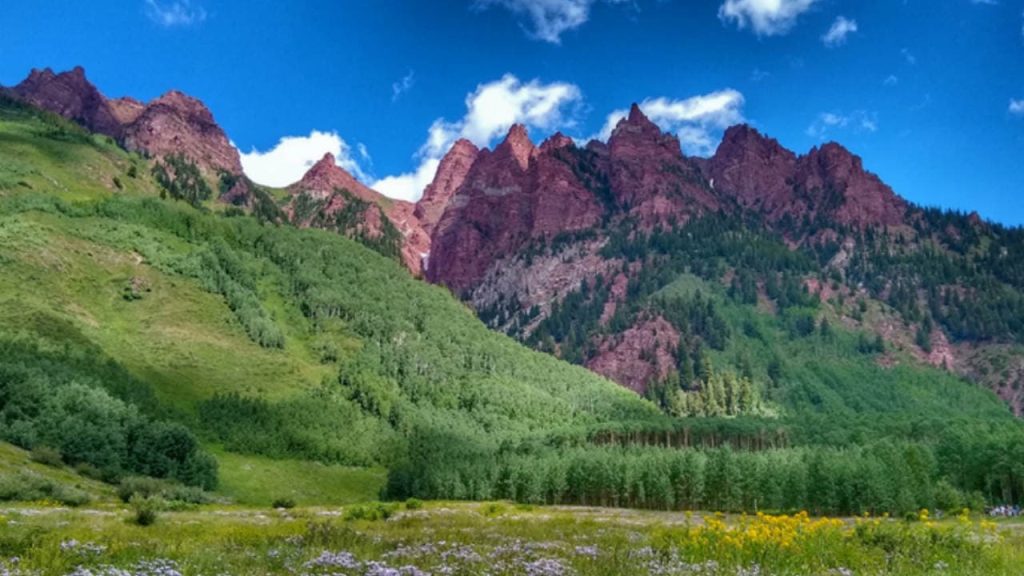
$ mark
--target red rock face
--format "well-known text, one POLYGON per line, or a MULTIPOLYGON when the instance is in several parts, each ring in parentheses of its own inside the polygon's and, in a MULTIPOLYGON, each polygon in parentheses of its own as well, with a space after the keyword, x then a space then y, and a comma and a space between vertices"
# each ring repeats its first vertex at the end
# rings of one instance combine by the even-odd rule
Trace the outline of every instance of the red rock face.
MULTIPOLYGON (((225 133, 216 123, 211 113, 201 101, 174 90, 147 105, 131 98, 107 99, 87 80, 83 68, 77 67, 71 71, 57 74, 49 69, 32 71, 28 78, 10 91, 16 98, 74 121, 91 131, 110 136, 118 140, 129 150, 145 152, 156 157, 182 153, 193 161, 208 178, 216 179, 222 170, 239 177, 243 174, 238 152, 230 143, 225 133)), ((248 185, 244 178, 226 196, 227 200, 245 202, 248 197, 248 185)))
POLYGON ((829 143, 819 148, 812 149, 810 153, 800 159, 799 168, 795 177, 798 188, 804 190, 818 203, 816 207, 820 210, 830 210, 825 213, 839 223, 863 227, 873 225, 895 226, 904 222, 908 205, 874 174, 864 170, 861 159, 837 143, 829 143))
POLYGON ((431 281, 445 284, 457 292, 464 292, 478 282, 495 261, 522 248, 533 240, 593 227, 601 220, 604 208, 594 193, 586 188, 575 175, 572 167, 578 151, 570 139, 558 134, 538 149, 530 141, 523 126, 511 127, 505 140, 493 151, 481 151, 435 229, 427 275, 431 281))
POLYGON ((193 160, 201 169, 212 175, 221 170, 237 175, 243 174, 238 151, 230 143, 225 133, 215 121, 211 112, 201 101, 177 91, 172 91, 149 103, 135 121, 126 127, 124 133, 124 144, 127 149, 145 151, 155 156, 164 156, 172 154, 183 154, 193 160))
POLYGON ((115 117, 122 126, 126 126, 136 121, 142 114, 147 106, 143 103, 130 97, 121 97, 123 98, 112 99, 107 101, 115 117))
POLYGON ((797 156, 781 146, 776 140, 764 137, 754 129, 746 125, 728 128, 716 153, 708 161, 706 170, 714 190, 733 194, 741 206, 763 213, 771 220, 776 220, 791 207, 794 201, 792 178, 796 170, 797 156))
POLYGON ((431 184, 427 186, 421 198, 416 205, 415 214, 427 235, 432 234, 452 198, 464 182, 471 168, 479 153, 479 149, 466 139, 459 139, 448 152, 442 160, 431 184))
POLYGON ((666 378, 675 367, 674 352, 678 346, 680 338, 678 331, 662 317, 658 316, 654 318, 642 321, 620 334, 609 337, 599 344, 599 353, 586 363, 587 368, 604 376, 640 394, 644 393, 649 383, 666 378))
POLYGON ((91 131, 110 136, 114 138, 120 138, 123 126, 109 105, 106 98, 86 79, 84 70, 79 66, 70 71, 56 74, 51 69, 33 70, 27 78, 11 90, 16 97, 32 105, 57 114, 80 124, 91 131))
POLYGON ((829 143, 800 157, 785 149, 776 140, 765 137, 749 126, 743 125, 729 128, 715 155, 706 163, 705 172, 717 193, 733 198, 742 206, 761 213, 771 222, 777 222, 787 216, 798 222, 807 217, 822 217, 840 224, 862 227, 876 225, 894 226, 904 222, 907 208, 906 202, 900 198, 876 176, 864 170, 861 159, 837 144, 829 143))
POLYGON ((612 133, 607 144, 611 187, 618 205, 647 224, 654 224, 672 218, 683 221, 692 216, 719 209, 719 203, 708 187, 697 165, 683 156, 678 139, 672 135, 664 133, 644 115, 635 103, 626 119, 621 120, 612 133))

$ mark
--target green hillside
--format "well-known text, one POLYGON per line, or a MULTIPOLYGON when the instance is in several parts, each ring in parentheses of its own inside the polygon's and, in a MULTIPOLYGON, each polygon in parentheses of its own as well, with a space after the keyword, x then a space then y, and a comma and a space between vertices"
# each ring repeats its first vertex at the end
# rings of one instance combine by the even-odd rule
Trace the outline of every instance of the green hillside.
MULTIPOLYGON (((140 473, 200 486, 247 503, 264 505, 281 496, 312 504, 374 498, 383 485, 387 497, 506 498, 536 502, 670 507, 813 509, 820 512, 901 511, 982 501, 1018 501, 1024 493, 1024 474, 1010 446, 1024 446, 1020 425, 993 395, 941 372, 907 362, 894 370, 881 367, 858 333, 844 328, 802 330, 798 306, 790 316, 766 315, 722 297, 721 290, 685 276, 659 294, 668 314, 720 317, 732 336, 696 359, 710 376, 714 365, 748 366, 758 410, 690 409, 671 419, 657 405, 583 369, 529 349, 489 329, 445 290, 416 280, 396 263, 352 241, 323 231, 294 229, 212 204, 191 205, 161 197, 150 163, 53 116, 3 102, 0 118, 0 439, 23 447, 56 449, 66 463, 112 483, 140 473), (690 301, 701 292, 700 311, 690 301)), ((742 381, 719 371, 724 393, 742 389, 742 381)))

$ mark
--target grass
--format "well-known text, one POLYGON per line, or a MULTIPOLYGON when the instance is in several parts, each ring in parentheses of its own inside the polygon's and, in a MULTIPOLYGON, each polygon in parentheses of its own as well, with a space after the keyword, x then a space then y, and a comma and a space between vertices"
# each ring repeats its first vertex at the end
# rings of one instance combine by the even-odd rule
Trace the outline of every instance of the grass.
POLYGON ((88 495, 93 503, 113 501, 115 497, 114 488, 108 484, 82 476, 70 467, 64 466, 57 467, 46 465, 33 461, 30 453, 5 442, 0 442, 0 478, 7 477, 14 477, 20 474, 28 474, 42 479, 57 485, 69 487, 83 492, 88 495))
MULTIPOLYGON (((23 214, 0 218, 0 236, 6 248, 0 284, 0 295, 10 295, 18 304, 8 314, 19 314, 27 310, 44 311, 72 322, 88 338, 141 379, 151 384, 161 402, 187 413, 198 402, 218 392, 235 391, 274 399, 317 385, 329 371, 314 361, 305 346, 294 346, 285 351, 262 348, 249 339, 220 296, 203 289, 194 279, 168 275, 150 265, 141 255, 93 240, 109 233, 110 223, 97 220, 74 221, 74 226, 47 214, 23 214), (129 302, 122 295, 133 280, 147 287, 141 299, 129 302)), ((172 236, 153 238, 169 249, 181 249, 172 236)))
POLYGON ((344 509, 312 508, 278 511, 215 507, 159 514, 154 526, 142 527, 132 524, 128 507, 80 510, 24 506, 0 510, 0 567, 35 574, 108 574, 112 566, 143 574, 328 574, 488 574, 589 575, 679 574, 868 575, 920 576, 945 574, 988 576, 1017 575, 1024 558, 1024 546, 1019 523, 998 525, 966 519, 911 521, 880 519, 813 519, 802 515, 778 517, 731 517, 587 509, 518 507, 500 502, 477 504, 432 503, 421 509, 396 505, 371 505, 384 514, 366 514, 367 506, 344 509))
POLYGON ((383 469, 346 467, 299 460, 276 460, 255 456, 243 456, 218 450, 214 452, 220 465, 220 493, 241 504, 256 506, 270 506, 276 499, 291 500, 301 506, 315 504, 327 506, 350 504, 378 499, 387 472, 383 469))

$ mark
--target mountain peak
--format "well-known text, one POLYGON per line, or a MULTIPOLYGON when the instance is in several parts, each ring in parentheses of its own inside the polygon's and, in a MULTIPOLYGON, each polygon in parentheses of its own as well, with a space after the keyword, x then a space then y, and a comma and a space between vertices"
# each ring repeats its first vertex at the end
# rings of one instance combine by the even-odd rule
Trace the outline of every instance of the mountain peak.
POLYGON ((633 103, 627 116, 619 120, 615 127, 609 140, 609 145, 615 138, 620 138, 625 134, 638 134, 648 138, 652 137, 657 138, 662 136, 662 131, 655 123, 651 121, 638 104, 633 103))
POLYGON ((529 162, 536 149, 529 137, 526 127, 521 124, 513 124, 510 128, 503 142, 495 149, 495 153, 506 153, 512 155, 522 169, 525 170, 529 167, 529 162))
POLYGON ((627 119, 628 122, 634 124, 644 122, 649 120, 640 107, 639 104, 634 102, 631 105, 629 113, 627 119))
POLYGON ((86 79, 84 69, 79 66, 69 71, 56 74, 51 68, 33 69, 27 78, 12 89, 12 93, 18 98, 34 106, 50 111, 82 125, 92 131, 116 138, 120 138, 123 127, 112 112, 105 97, 86 79))
POLYGON ((336 167, 337 165, 336 158, 331 152, 327 152, 314 166, 315 169, 318 166, 325 166, 336 167))
POLYGON ((466 139, 462 138, 457 140, 443 158, 440 163, 432 181, 425 189, 423 195, 416 205, 414 213, 428 235, 432 234, 434 229, 440 221, 451 200, 464 182, 473 164, 479 155, 480 151, 473 143, 466 139))
POLYGON ((545 151, 563 148, 573 146, 575 146, 575 142, 569 137, 559 131, 554 134, 544 141, 540 147, 541 151, 545 151))

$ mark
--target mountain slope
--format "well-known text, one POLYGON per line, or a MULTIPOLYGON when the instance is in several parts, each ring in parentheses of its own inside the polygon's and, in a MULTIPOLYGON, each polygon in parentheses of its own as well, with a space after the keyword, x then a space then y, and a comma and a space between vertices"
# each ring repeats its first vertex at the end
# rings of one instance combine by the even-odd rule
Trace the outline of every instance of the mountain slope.
MULTIPOLYGON (((580 150, 562 136, 535 148, 518 128, 503 149, 465 154, 475 158, 435 230, 456 224, 462 207, 507 241, 483 254, 514 266, 486 266, 475 296, 494 295, 483 316, 538 346, 581 364, 597 358, 630 374, 653 364, 655 378, 636 381, 651 402, 588 371, 526 348, 487 327, 447 290, 418 281, 395 261, 338 234, 287 225, 276 205, 262 201, 249 212, 203 195, 200 168, 175 151, 154 160, 130 153, 58 117, 6 100, 0 106, 0 134, 15 135, 0 145, 0 166, 18 166, 0 192, 0 437, 26 447, 51 446, 72 464, 95 466, 110 480, 136 473, 170 477, 212 488, 218 479, 212 458, 220 457, 222 490, 248 502, 265 502, 313 461, 333 465, 319 472, 339 493, 315 496, 337 502, 360 496, 386 474, 387 497, 506 498, 535 502, 671 507, 694 506, 753 510, 758 504, 847 514, 876 511, 900 513, 933 505, 941 497, 1015 503, 1024 496, 1024 475, 1014 464, 1023 429, 993 395, 918 361, 870 335, 850 321, 855 313, 875 327, 904 313, 874 297, 843 295, 843 304, 820 304, 813 295, 837 299, 844 277, 817 278, 831 236, 802 221, 789 237, 752 216, 744 220, 722 211, 738 202, 716 198, 700 161, 667 157, 672 139, 656 136, 639 116, 625 122, 622 142, 580 150), (523 281, 547 307, 526 310, 498 288, 523 281), (608 174, 633 170, 651 186, 615 192, 608 174), (596 203, 556 214, 550 200, 592 196, 596 203), (240 476, 248 465, 268 479, 265 491, 240 476), (505 224, 473 205, 515 210, 505 224), (648 136, 665 164, 645 163, 648 136), (652 347, 622 335, 651 333, 652 347), (758 493, 793 478, 792 490, 758 493), (549 198, 542 193, 549 182, 561 183, 549 198)), ((834 227, 859 243, 890 246, 884 232, 834 227)), ((347 203, 360 191, 325 161, 325 180, 351 186, 347 203)), ((849 277, 866 273, 856 258, 842 269, 849 277)), ((465 165, 455 162, 448 183, 457 182, 465 165)), ((871 259, 899 272, 904 261, 871 259)), ((452 189, 446 183, 433 196, 442 200, 452 189)), ((254 198, 271 198, 270 193, 252 186, 254 198)), ((471 283, 479 270, 462 267, 471 283)))
MULTIPOLYGON (((791 308, 806 307, 810 325, 832 322, 837 330, 862 332, 884 352, 874 363, 882 367, 904 362, 936 366, 970 379, 998 393, 1018 415, 1024 412, 1020 358, 1024 328, 1016 320, 1024 310, 1024 288, 1017 259, 1024 233, 962 215, 942 213, 910 205, 864 167, 860 159, 834 142, 798 156, 747 125, 730 128, 711 159, 685 158, 674 136, 663 134, 635 105, 613 132, 607 144, 595 141, 582 148, 558 134, 535 148, 521 127, 514 127, 501 145, 475 154, 462 179, 441 172, 431 190, 459 182, 434 232, 427 279, 448 286, 471 304, 488 324, 543 350, 588 367, 642 393, 667 379, 682 380, 682 392, 698 391, 705 384, 691 368, 709 342, 698 317, 668 323, 656 294, 682 274, 694 274, 728 301, 760 310, 785 322, 791 308)), ((747 368, 732 358, 721 367, 735 372, 747 368)), ((776 380, 759 377, 762 389, 776 380)), ((467 157, 460 148, 449 156, 467 157)))
MULTIPOLYGON (((181 421, 233 450, 362 465, 387 464, 401 452, 404 433, 418 427, 442 425, 461 434, 487 435, 497 441, 549 429, 553 421, 569 425, 619 417, 653 415, 653 407, 586 371, 530 351, 490 331, 443 290, 420 283, 399 266, 338 235, 263 224, 250 217, 226 217, 202 212, 183 203, 157 200, 152 181, 129 192, 104 187, 103 175, 99 181, 71 180, 66 191, 43 185, 5 189, 0 198, 0 234, 4 247, 0 285, 5 341, 30 342, 41 349, 94 357, 130 374, 137 388, 109 390, 149 412, 181 421), (87 201, 68 205, 58 198, 64 195, 87 201)), ((51 124, 73 132, 75 128, 51 117, 25 113, 17 104, 0 109, 0 130, 28 135, 26 145, 45 150, 51 139, 51 124)), ((100 157, 113 168, 132 165, 132 156, 89 138, 60 140, 65 172, 90 173, 74 159, 100 157)), ((0 151, 4 164, 21 149, 3 146, 0 151)), ((139 169, 137 178, 145 180, 149 170, 139 169)))

